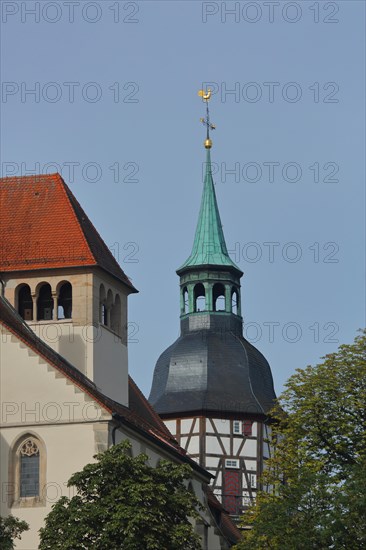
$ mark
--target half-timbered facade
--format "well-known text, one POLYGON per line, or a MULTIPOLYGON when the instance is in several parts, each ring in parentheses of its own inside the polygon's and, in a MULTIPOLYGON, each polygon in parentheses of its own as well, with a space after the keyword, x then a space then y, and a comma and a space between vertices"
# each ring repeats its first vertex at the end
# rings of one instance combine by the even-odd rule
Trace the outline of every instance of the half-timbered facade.
POLYGON ((258 478, 262 471, 264 460, 269 457, 270 450, 268 443, 268 425, 264 422, 246 419, 242 420, 201 415, 188 418, 180 418, 169 420, 165 420, 165 424, 176 437, 181 446, 196 461, 213 475, 212 490, 230 514, 236 516, 240 515, 245 507, 254 499, 259 485, 258 478))
POLYGON ((212 473, 214 477, 212 484, 214 493, 231 515, 238 516, 256 495, 265 459, 269 456, 268 433, 268 413, 274 403, 275 395, 270 367, 263 355, 243 337, 242 326, 240 278, 244 274, 229 257, 222 228, 212 176, 210 152, 212 142, 208 138, 205 143, 207 151, 206 172, 202 200, 192 252, 188 259, 177 271, 180 278, 181 335, 159 358, 156 364, 149 400, 181 445, 195 461, 212 473))

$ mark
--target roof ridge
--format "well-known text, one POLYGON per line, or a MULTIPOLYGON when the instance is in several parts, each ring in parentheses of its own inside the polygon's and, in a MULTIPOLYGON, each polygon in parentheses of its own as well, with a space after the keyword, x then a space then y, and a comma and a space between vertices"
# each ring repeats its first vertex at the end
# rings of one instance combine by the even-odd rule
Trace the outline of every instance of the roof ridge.
POLYGON ((0 256, 1 265, 4 271, 25 271, 37 269, 49 269, 71 267, 97 266, 128 287, 130 292, 138 292, 129 279, 60 173, 56 172, 52 174, 43 174, 0 178, 1 201, 4 206, 4 212, 0 220, 1 237, 0 256))
MULTIPOLYGON (((92 227, 100 241, 101 245, 105 247, 112 261, 118 269, 122 269, 117 261, 104 241, 99 232, 96 228, 91 220, 87 215, 80 203, 72 192, 68 185, 63 180, 64 186, 64 190, 71 205, 74 214, 78 222, 79 227, 83 234, 88 246, 91 253, 96 262, 96 265, 99 265, 93 248, 83 230, 81 226, 71 200, 70 195, 85 216, 88 221, 92 227)), ((134 287, 128 276, 123 272, 127 280, 133 289, 134 287)))
POLYGON ((21 175, 17 176, 13 175, 0 177, 0 181, 4 180, 20 180, 29 179, 29 180, 37 178, 46 178, 51 177, 60 176, 59 172, 51 172, 53 173, 39 174, 35 174, 21 175))
POLYGON ((129 374, 129 379, 131 383, 134 387, 137 392, 137 393, 143 400, 152 415, 158 423, 158 424, 162 426, 164 432, 168 435, 173 439, 175 440, 175 439, 158 414, 149 402, 140 389, 131 377, 129 374))
POLYGON ((59 173, 55 173, 56 178, 55 178, 60 185, 63 193, 65 196, 69 205, 70 205, 71 210, 80 234, 95 262, 95 265, 97 265, 97 262, 88 242, 85 234, 80 225, 79 221, 77 217, 71 201, 68 194, 66 189, 69 189, 63 178, 59 173))

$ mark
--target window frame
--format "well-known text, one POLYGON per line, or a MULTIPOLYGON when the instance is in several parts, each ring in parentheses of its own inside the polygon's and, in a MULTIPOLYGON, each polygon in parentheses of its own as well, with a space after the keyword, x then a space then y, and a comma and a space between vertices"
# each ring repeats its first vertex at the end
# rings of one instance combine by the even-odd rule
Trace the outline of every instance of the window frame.
POLYGON ((8 478, 9 482, 8 487, 8 504, 9 508, 39 507, 46 506, 46 493, 44 489, 46 485, 46 465, 47 465, 45 444, 39 436, 33 433, 26 432, 25 434, 18 436, 10 449, 9 456, 8 478), (38 465, 39 469, 38 480, 38 495, 30 496, 21 496, 21 447, 29 440, 33 441, 37 447, 39 452, 39 458, 38 465))
POLYGON ((239 420, 233 420, 233 435, 242 435, 242 422, 239 420))
POLYGON ((237 470, 240 469, 239 459, 235 458, 226 458, 225 461, 225 469, 233 469, 237 470), (233 463, 235 464, 230 464, 233 463))

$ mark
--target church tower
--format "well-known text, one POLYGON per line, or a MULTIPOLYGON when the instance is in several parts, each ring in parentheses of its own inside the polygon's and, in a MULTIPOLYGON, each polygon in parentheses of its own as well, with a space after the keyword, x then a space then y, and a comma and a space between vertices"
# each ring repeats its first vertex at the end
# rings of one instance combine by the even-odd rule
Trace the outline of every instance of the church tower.
POLYGON ((199 92, 206 104, 206 118, 200 120, 207 126, 206 147, 206 170, 200 211, 191 255, 177 271, 180 281, 180 318, 181 334, 177 340, 161 354, 156 364, 149 400, 180 444, 197 462, 214 476, 212 486, 215 494, 232 516, 238 516, 255 496, 264 461, 269 455, 267 416, 276 399, 270 367, 264 356, 243 337, 241 306, 241 278, 244 274, 229 257, 223 232, 212 175, 210 130, 216 128, 210 122, 208 104, 211 93, 199 92))
POLYGON ((101 392, 119 403, 128 406, 127 300, 130 294, 137 291, 119 265, 69 188, 59 174, 0 178, 0 202, 2 209, 0 221, 0 229, 3 240, 0 246, 0 269, 3 295, 38 336, 91 380, 101 392))

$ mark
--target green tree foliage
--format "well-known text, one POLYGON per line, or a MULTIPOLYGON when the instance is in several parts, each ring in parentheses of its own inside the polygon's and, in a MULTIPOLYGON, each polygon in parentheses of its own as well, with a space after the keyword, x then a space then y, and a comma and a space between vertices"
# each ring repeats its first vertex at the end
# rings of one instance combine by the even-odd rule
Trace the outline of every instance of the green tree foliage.
POLYGON ((130 550, 195 550, 201 548, 199 538, 194 532, 188 518, 197 517, 198 502, 195 496, 186 488, 184 482, 191 477, 191 468, 186 465, 177 465, 162 459, 154 469, 147 462, 148 456, 141 454, 133 459, 129 454, 130 443, 125 441, 95 456, 96 462, 85 466, 83 471, 73 474, 67 485, 76 487, 77 494, 71 498, 63 497, 55 504, 46 519, 45 527, 40 530, 41 538, 39 550, 111 550, 119 549, 130 550))
POLYGON ((236 546, 237 550, 276 549, 296 550, 327 549, 361 550, 366 548, 366 330, 352 344, 340 346, 337 352, 325 356, 323 363, 298 370, 289 380, 273 414, 274 420, 272 433, 273 455, 267 462, 265 472, 262 477, 263 489, 259 494, 256 503, 244 516, 243 524, 246 528, 242 542, 236 546))
POLYGON ((17 538, 21 539, 21 533, 29 529, 29 527, 27 523, 11 515, 5 518, 0 516, 0 546, 1 550, 12 550, 14 547, 14 540, 17 538))

